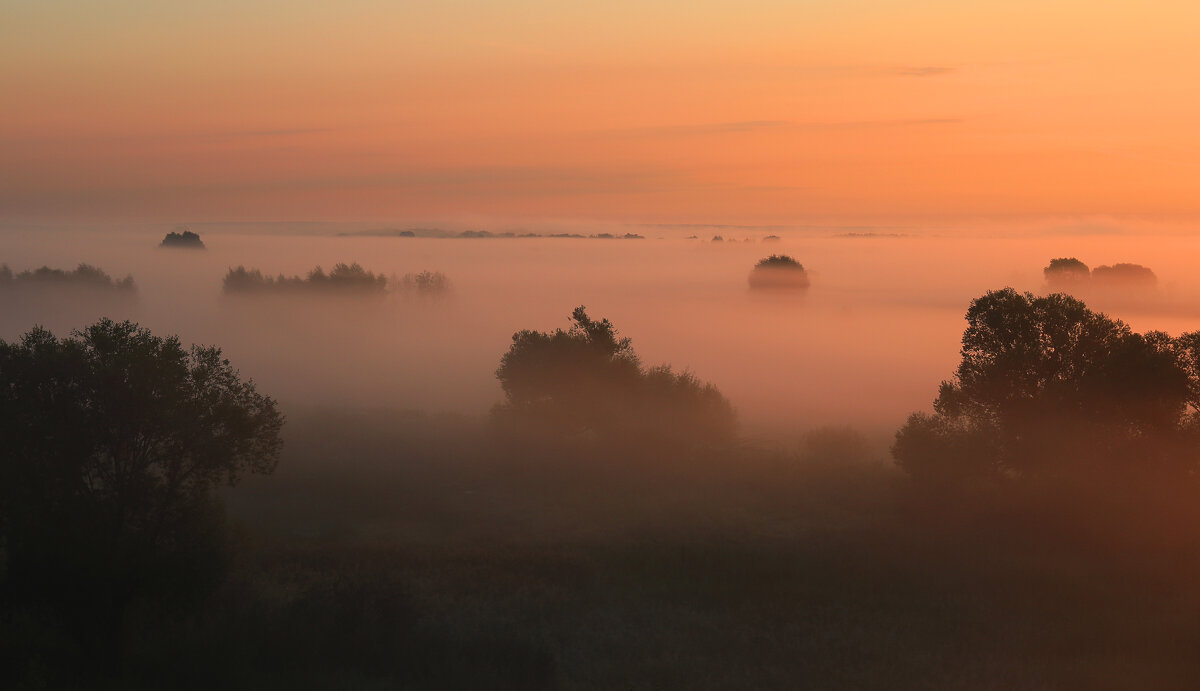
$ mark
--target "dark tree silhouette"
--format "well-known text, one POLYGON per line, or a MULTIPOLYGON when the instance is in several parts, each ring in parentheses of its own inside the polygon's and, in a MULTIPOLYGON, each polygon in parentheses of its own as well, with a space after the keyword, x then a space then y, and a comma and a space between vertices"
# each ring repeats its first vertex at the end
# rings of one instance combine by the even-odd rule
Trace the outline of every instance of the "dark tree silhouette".
POLYGON ((773 254, 756 263, 749 276, 749 284, 752 290, 804 290, 809 287, 810 281, 803 265, 790 256, 773 254))
POLYGON ((205 246, 199 235, 186 229, 183 229, 178 232, 171 232, 166 235, 160 244, 160 247, 169 248, 198 249, 205 249, 205 246))
POLYGON ((570 329, 545 332, 526 330, 517 332, 496 373, 507 400, 493 411, 497 420, 530 425, 539 430, 570 435, 592 435, 605 438, 676 443, 715 443, 731 441, 736 432, 736 418, 731 405, 714 385, 701 382, 689 372, 675 372, 667 365, 644 369, 628 338, 621 338, 609 320, 592 320, 581 305, 572 312, 570 329))
POLYGON ((0 265, 0 287, 45 286, 60 286, 131 294, 137 291, 132 276, 128 275, 121 279, 114 279, 101 269, 82 262, 72 271, 51 268, 47 266, 14 274, 7 265, 0 265))
POLYGON ((304 277, 279 275, 275 277, 264 275, 259 269, 247 269, 243 266, 229 269, 223 281, 223 291, 228 294, 257 294, 298 293, 336 295, 383 295, 387 289, 387 277, 367 270, 357 263, 347 264, 338 262, 328 274, 318 265, 304 277))
POLYGON ((203 594, 218 582, 223 571, 223 514, 212 490, 219 484, 233 484, 245 473, 271 473, 281 450, 280 430, 283 420, 273 400, 257 392, 252 382, 242 380, 216 347, 183 347, 177 338, 160 338, 130 322, 103 320, 62 340, 37 327, 16 343, 0 342, 0 548, 3 566, 0 594, 6 604, 39 605, 57 613, 82 645, 90 665, 117 667, 122 616, 129 604, 144 597, 174 603, 203 594))
POLYGON ((1074 257, 1068 258, 1056 258, 1051 260, 1048 266, 1043 269, 1044 278, 1049 286, 1055 290, 1067 289, 1081 285, 1087 282, 1090 277, 1090 272, 1087 265, 1074 257))
POLYGON ((1161 332, 1136 333, 1123 323, 1088 309, 1084 303, 1063 293, 1041 297, 1008 289, 990 292, 972 302, 966 316, 968 326, 962 338, 962 359, 951 381, 942 382, 932 415, 915 413, 899 431, 892 451, 899 464, 914 476, 945 479, 970 476, 994 480, 1042 477, 1093 481, 1162 474, 1178 477, 1194 469, 1197 449, 1197 411, 1200 406, 1200 368, 1196 365, 1200 332, 1173 338, 1161 332))

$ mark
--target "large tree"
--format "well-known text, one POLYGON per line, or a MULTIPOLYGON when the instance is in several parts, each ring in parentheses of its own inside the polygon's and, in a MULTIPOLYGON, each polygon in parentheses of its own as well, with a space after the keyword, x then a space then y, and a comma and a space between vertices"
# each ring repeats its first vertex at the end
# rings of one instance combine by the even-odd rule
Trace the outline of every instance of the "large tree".
POLYGON ((220 508, 213 491, 217 485, 234 483, 245 473, 269 473, 274 469, 281 449, 280 431, 283 420, 274 401, 243 380, 217 347, 183 347, 177 337, 160 338, 130 322, 103 320, 62 340, 38 327, 15 343, 0 342, 0 537, 3 550, 3 592, 9 604, 43 603, 76 628, 84 643, 112 650, 126 605, 141 596, 159 596, 172 600, 194 596, 215 584, 220 575, 223 534, 220 508))
POLYGON ((674 372, 669 366, 643 367, 628 338, 621 338, 609 319, 592 320, 581 305, 572 312, 570 329, 545 332, 526 330, 515 333, 496 373, 507 400, 494 411, 497 419, 534 425, 539 431, 615 439, 677 443, 730 441, 736 432, 736 418, 732 407, 715 386, 700 381, 689 372, 674 372))
POLYGON ((1048 476, 1102 479, 1149 473, 1180 474, 1194 468, 1197 451, 1197 411, 1200 406, 1200 384, 1196 359, 1200 333, 1173 338, 1162 332, 1136 333, 1123 323, 1088 309, 1084 303, 1063 293, 1041 297, 1006 289, 993 291, 973 301, 967 312, 960 363, 952 380, 942 383, 931 415, 918 412, 899 430, 893 452, 899 463, 914 475, 941 478, 967 475, 997 479, 1048 476))

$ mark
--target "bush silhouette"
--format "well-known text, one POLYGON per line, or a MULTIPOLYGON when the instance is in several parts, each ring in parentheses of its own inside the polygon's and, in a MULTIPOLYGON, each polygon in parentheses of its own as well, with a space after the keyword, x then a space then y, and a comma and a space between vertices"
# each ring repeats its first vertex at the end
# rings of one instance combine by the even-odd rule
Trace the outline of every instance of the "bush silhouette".
POLYGON ((650 441, 673 443, 722 443, 734 439, 737 421, 731 405, 715 386, 702 382, 689 372, 674 372, 669 366, 643 367, 628 338, 619 338, 616 329, 607 319, 594 321, 581 305, 572 312, 570 329, 546 333, 528 330, 517 332, 496 373, 507 400, 493 411, 496 421, 518 424, 537 431, 572 436, 592 436, 609 440, 650 441))
POLYGON ((962 338, 962 359, 952 380, 941 383, 933 414, 915 413, 898 432, 892 452, 898 463, 913 476, 931 479, 1021 480, 1040 477, 1071 481, 1106 482, 1138 476, 1182 477, 1194 469, 1197 446, 1197 412, 1200 407, 1200 331, 1174 338, 1162 332, 1136 333, 1121 322, 1089 310, 1083 302, 1061 293, 1038 297, 1010 289, 993 291, 973 301, 966 315, 968 326, 962 338))
POLYGON ((359 295, 382 294, 387 290, 387 280, 385 276, 368 271, 356 263, 351 264, 339 263, 327 275, 319 265, 304 277, 279 275, 275 277, 265 275, 257 269, 247 269, 243 266, 229 269, 223 281, 223 291, 228 294, 268 294, 291 293, 359 295))
POLYGON ((160 338, 130 322, 103 320, 62 340, 37 327, 16 343, 0 342, 0 530, 0 592, 6 602, 56 613, 92 668, 113 668, 118 665, 123 614, 131 603, 146 598, 177 605, 208 592, 220 581, 224 566, 223 512, 212 490, 218 485, 235 483, 243 473, 271 473, 279 457, 282 419, 273 400, 257 392, 252 382, 243 381, 216 347, 183 347, 177 338, 160 338))
POLYGON ((185 229, 178 232, 171 232, 166 235, 160 244, 160 247, 167 248, 200 249, 205 249, 205 245, 198 234, 185 229))
POLYGON ((802 265, 790 256, 773 254, 756 263, 749 276, 749 284, 752 290, 806 290, 810 284, 807 273, 802 265))

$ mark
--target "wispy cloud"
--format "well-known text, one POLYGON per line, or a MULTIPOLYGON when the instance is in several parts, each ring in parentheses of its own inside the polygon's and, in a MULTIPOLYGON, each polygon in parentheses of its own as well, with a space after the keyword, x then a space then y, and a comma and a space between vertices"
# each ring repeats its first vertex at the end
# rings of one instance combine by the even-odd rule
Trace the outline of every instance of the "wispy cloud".
POLYGON ((926 77, 946 75, 956 72, 958 68, 946 66, 901 66, 891 70, 891 73, 899 76, 926 77))
POLYGON ((792 121, 770 120, 751 120, 727 122, 691 124, 668 125, 602 130, 598 134, 633 136, 689 136, 748 132, 784 128, 794 125, 792 121))
POLYGON ((815 121, 811 122, 778 120, 758 120, 727 122, 652 126, 604 130, 592 133, 603 136, 634 137, 676 137, 701 136, 770 131, 862 129, 949 125, 962 123, 962 118, 940 118, 892 119, 831 121, 815 121))

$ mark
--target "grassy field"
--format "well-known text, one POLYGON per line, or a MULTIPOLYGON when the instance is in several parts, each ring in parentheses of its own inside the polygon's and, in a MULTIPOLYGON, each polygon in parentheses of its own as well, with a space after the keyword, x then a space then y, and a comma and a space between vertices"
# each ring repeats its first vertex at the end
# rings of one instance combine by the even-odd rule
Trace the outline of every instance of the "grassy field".
POLYGON ((124 688, 382 689, 403 688, 636 689, 1194 689, 1200 682, 1200 602, 1195 587, 1200 570, 1188 493, 1069 502, 1037 497, 962 496, 918 492, 886 462, 886 444, 843 430, 826 430, 799 444, 749 445, 717 452, 680 454, 579 444, 497 442, 479 421, 414 414, 309 412, 291 415, 285 459, 274 476, 253 479, 227 493, 228 512, 236 537, 229 580, 211 600, 186 613, 140 609, 129 623, 124 688))

